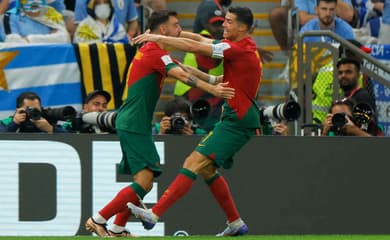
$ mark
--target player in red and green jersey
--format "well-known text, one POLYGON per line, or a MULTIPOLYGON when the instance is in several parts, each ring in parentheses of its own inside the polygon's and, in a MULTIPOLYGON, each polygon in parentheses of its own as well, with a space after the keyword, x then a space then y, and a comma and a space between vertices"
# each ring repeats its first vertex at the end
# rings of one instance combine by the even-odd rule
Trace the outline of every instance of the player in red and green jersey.
MULTIPOLYGON (((126 100, 119 110, 116 120, 116 128, 123 156, 119 166, 119 172, 133 175, 133 183, 119 191, 115 197, 95 215, 87 220, 86 229, 102 237, 124 237, 132 235, 124 228, 131 213, 127 207, 128 202, 138 205, 147 192, 151 190, 153 183, 153 178, 161 174, 160 160, 152 138, 151 128, 154 111, 161 92, 163 81, 168 75, 180 80, 187 84, 199 88, 216 96, 228 99, 233 98, 235 90, 230 87, 226 87, 229 83, 221 83, 222 79, 204 74, 197 77, 184 69, 179 63, 171 59, 167 51, 162 44, 150 42, 140 48, 133 59, 128 71, 128 95, 126 100), (109 232, 106 227, 107 220, 116 214, 113 226, 109 232)), ((153 13, 149 20, 149 27, 153 33, 175 37, 179 36, 181 31, 176 12, 164 10, 153 13)))
MULTIPOLYGON (((246 234, 248 229, 238 212, 226 181, 217 171, 217 167, 230 168, 233 162, 232 157, 257 133, 260 126, 259 112, 256 102, 256 98, 262 73, 261 60, 255 44, 249 32, 253 22, 253 15, 250 9, 245 7, 230 7, 227 13, 223 24, 224 30, 224 40, 217 42, 192 33, 182 32, 180 38, 175 38, 147 33, 138 36, 134 39, 136 43, 151 41, 188 52, 199 53, 208 56, 224 59, 224 76, 223 81, 235 90, 235 97, 225 100, 221 120, 207 136, 203 138, 194 151, 187 157, 179 174, 164 193, 154 207, 150 209, 142 209, 128 202, 128 205, 134 215, 138 216, 147 230, 153 228, 159 218, 168 208, 189 191, 198 174, 202 175, 209 186, 210 190, 223 210, 228 220, 228 227, 218 236, 233 236, 246 234)), ((194 74, 198 73, 194 70, 194 74)))

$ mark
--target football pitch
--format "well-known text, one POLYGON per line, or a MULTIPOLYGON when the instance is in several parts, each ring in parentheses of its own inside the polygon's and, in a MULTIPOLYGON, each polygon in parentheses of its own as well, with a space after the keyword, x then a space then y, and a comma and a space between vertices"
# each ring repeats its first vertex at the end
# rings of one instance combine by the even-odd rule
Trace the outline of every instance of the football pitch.
MULTIPOLYGON (((247 235, 234 238, 230 236, 228 239, 257 240, 268 240, 266 239, 275 240, 332 240, 390 240, 390 235, 247 235)), ((213 236, 191 236, 187 237, 177 236, 167 236, 163 237, 137 237, 133 239, 140 240, 202 240, 207 240, 226 239, 226 238, 217 237, 213 236)), ((0 237, 0 240, 19 240, 17 239, 26 240, 79 240, 96 239, 100 238, 89 236, 75 236, 73 237, 0 237)), ((123 237, 118 239, 124 239, 123 237)))

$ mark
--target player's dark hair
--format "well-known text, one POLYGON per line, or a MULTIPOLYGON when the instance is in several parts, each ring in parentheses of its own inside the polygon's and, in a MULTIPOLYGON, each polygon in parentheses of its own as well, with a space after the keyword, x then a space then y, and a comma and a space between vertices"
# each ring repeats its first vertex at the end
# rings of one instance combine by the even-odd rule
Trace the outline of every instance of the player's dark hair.
POLYGON ((357 59, 353 58, 343 58, 338 61, 336 66, 337 66, 338 69, 340 65, 348 64, 352 64, 355 65, 356 68, 359 73, 361 69, 361 65, 360 63, 357 59))
POLYGON ((336 3, 337 5, 337 0, 317 0, 317 5, 318 7, 320 2, 332 3, 336 3))
POLYGON ((158 11, 154 11, 151 15, 148 20, 147 28, 151 30, 152 32, 157 29, 160 25, 166 23, 169 19, 171 16, 176 17, 178 15, 176 11, 170 10, 162 10, 158 11))
POLYGON ((22 106, 23 106, 25 98, 26 99, 30 100, 34 100, 38 99, 41 104, 41 100, 40 98, 36 93, 32 92, 24 92, 22 93, 17 97, 16 102, 16 107, 19 108, 22 106))
POLYGON ((236 15, 237 22, 238 21, 246 25, 248 30, 251 29, 251 28, 253 24, 253 14, 251 10, 247 7, 231 6, 233 7, 229 7, 228 12, 232 13, 232 14, 236 15))

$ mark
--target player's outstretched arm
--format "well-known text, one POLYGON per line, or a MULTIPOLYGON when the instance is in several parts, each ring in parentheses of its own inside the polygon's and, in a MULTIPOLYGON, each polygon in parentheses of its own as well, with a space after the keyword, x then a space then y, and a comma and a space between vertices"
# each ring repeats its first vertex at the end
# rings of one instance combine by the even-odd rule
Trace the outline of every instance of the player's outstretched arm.
POLYGON ((162 44, 166 48, 173 48, 184 51, 189 52, 201 54, 207 56, 212 56, 212 44, 211 44, 195 41, 191 39, 176 37, 170 37, 157 34, 150 34, 149 31, 148 31, 143 34, 139 35, 133 39, 134 43, 138 44, 149 41, 156 42, 162 44))
POLYGON ((234 97, 235 93, 235 89, 230 87, 228 87, 229 82, 223 83, 219 83, 216 85, 211 85, 211 84, 201 80, 194 75, 190 73, 183 70, 182 68, 178 67, 173 67, 175 68, 171 68, 168 72, 168 76, 169 75, 175 78, 192 87, 195 87, 207 92, 215 96, 227 99, 230 99, 234 97))
POLYGON ((180 37, 194 40, 195 41, 206 43, 210 44, 213 43, 214 39, 208 38, 205 37, 199 34, 186 31, 182 31, 180 34, 180 37))
POLYGON ((210 75, 194 67, 182 64, 183 63, 178 63, 181 68, 185 71, 196 76, 197 77, 201 80, 209 83, 213 85, 223 82, 223 75, 219 76, 210 75))

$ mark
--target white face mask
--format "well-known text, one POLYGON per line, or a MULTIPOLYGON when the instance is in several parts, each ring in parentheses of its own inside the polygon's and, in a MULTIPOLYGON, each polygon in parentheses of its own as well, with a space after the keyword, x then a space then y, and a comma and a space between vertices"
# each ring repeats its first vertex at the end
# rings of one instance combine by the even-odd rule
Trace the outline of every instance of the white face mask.
POLYGON ((107 3, 103 3, 105 4, 100 4, 96 6, 94 10, 96 17, 100 18, 101 19, 108 19, 111 13, 110 5, 107 3))
POLYGON ((25 4, 23 4, 23 7, 24 11, 28 12, 37 13, 35 12, 40 12, 42 4, 42 0, 27 0, 25 4))

